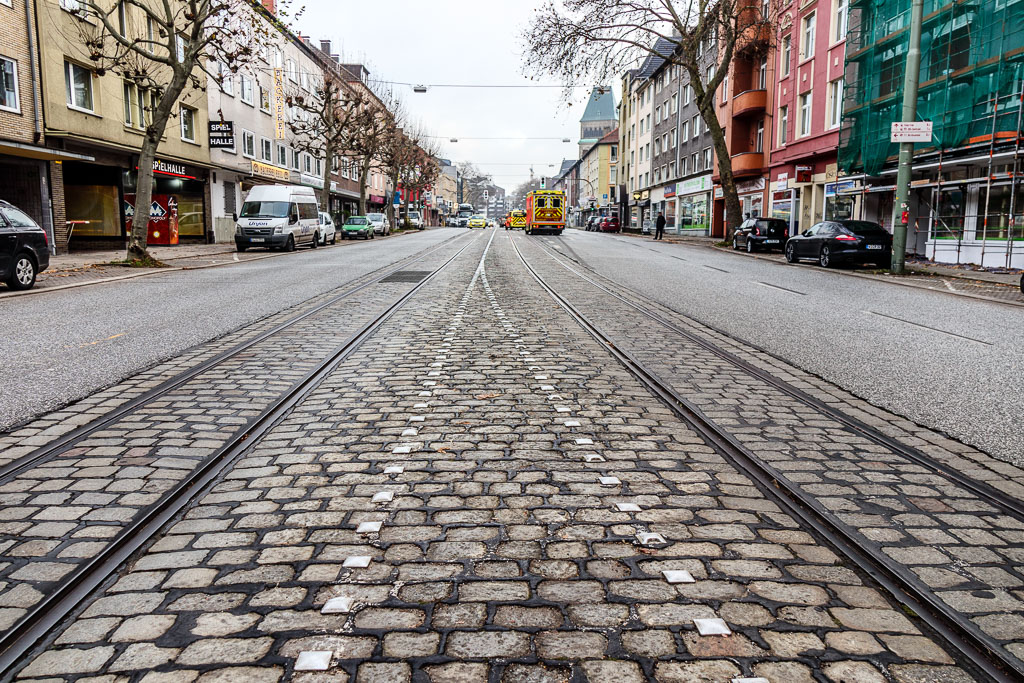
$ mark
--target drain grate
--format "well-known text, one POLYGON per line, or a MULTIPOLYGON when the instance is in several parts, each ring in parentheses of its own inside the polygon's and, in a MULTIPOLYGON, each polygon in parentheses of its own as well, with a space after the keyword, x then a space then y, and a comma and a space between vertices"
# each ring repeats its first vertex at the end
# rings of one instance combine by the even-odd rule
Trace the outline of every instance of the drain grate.
POLYGON ((431 274, 432 271, 398 271, 381 280, 380 282, 385 283, 391 282, 414 283, 421 281, 431 274))

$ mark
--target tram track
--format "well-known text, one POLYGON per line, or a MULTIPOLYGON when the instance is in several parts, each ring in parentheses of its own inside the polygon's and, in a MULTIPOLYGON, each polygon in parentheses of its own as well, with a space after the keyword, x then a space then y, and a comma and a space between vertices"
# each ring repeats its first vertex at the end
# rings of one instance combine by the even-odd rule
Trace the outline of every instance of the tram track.
MULTIPOLYGON (((875 581, 909 612, 915 615, 960 655, 961 663, 986 679, 1000 682, 1018 680, 1024 675, 1024 665, 997 641, 944 601, 904 565, 867 544, 856 530, 843 523, 814 496, 789 480, 704 413, 694 402, 684 397, 656 372, 630 352, 552 286, 528 260, 514 238, 509 239, 523 265, 547 294, 629 371, 724 457, 755 480, 763 492, 797 520, 814 531, 875 581)), ((901 443, 737 357, 709 341, 687 331, 645 306, 629 300, 564 262, 539 240, 533 240, 553 262, 604 293, 627 305, 663 327, 774 387, 807 406, 821 411, 862 436, 968 488, 973 494, 999 508, 1012 517, 1024 519, 1024 507, 1001 492, 954 471, 923 453, 901 443)), ((639 296, 616 283, 618 289, 639 296)))
MULTIPOLYGON (((120 533, 111 538, 103 550, 82 563, 0 637, 0 679, 7 680, 18 665, 27 661, 29 654, 52 628, 77 610, 86 598, 106 581, 135 553, 146 546, 162 528, 192 502, 218 475, 245 454, 312 392, 343 362, 426 285, 478 240, 471 239, 438 267, 426 274, 408 291, 361 327, 285 392, 276 397, 242 428, 181 479, 157 501, 131 520, 120 533)), ((152 389, 130 403, 114 409, 119 417, 162 395, 202 372, 343 299, 405 269, 410 265, 441 249, 453 240, 447 240, 437 246, 410 258, 370 281, 340 294, 330 300, 220 354, 152 389)), ((101 429, 117 418, 105 416, 66 435, 63 444, 74 443, 101 429)), ((37 460, 55 455, 68 447, 49 444, 36 455, 37 460)), ((22 463, 6 472, 8 477, 33 465, 22 463)))

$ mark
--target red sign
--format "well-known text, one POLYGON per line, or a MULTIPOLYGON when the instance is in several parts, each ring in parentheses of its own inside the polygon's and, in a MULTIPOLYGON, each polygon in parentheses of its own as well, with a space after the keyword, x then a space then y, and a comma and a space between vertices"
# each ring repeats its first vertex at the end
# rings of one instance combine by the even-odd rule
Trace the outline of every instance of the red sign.
MULTIPOLYGON (((152 198, 148 231, 147 243, 154 245, 176 245, 179 241, 177 198, 171 195, 158 195, 154 194, 152 198)), ((127 230, 131 232, 135 208, 135 193, 125 193, 125 211, 127 230)))

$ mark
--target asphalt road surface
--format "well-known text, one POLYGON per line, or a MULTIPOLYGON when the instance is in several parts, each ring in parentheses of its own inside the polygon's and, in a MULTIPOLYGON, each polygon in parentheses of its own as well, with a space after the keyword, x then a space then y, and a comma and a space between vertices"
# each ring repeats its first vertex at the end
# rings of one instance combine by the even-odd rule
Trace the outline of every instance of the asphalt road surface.
POLYGON ((454 229, 440 229, 355 243, 329 249, 305 250, 253 262, 202 270, 183 271, 7 299, 0 302, 0 357, 4 358, 0 374, 3 397, 0 401, 0 431, 79 399, 194 346, 319 295, 467 231, 454 229))
POLYGON ((702 322, 714 326, 800 366, 876 404, 1020 465, 1024 458, 1024 309, 826 272, 814 265, 790 266, 718 251, 697 245, 657 243, 650 239, 568 230, 560 237, 542 238, 598 272, 702 322))

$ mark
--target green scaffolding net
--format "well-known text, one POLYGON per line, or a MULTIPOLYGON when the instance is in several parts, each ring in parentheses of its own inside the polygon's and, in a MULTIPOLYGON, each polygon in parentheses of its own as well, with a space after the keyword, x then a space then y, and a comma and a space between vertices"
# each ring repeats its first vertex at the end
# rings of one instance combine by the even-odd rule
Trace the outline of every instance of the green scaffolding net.
MULTIPOLYGON (((1024 82, 1024 0, 967 0, 951 3, 940 0, 925 0, 921 47, 922 53, 917 119, 934 123, 932 144, 917 144, 918 152, 1017 144, 1021 129, 1021 101, 1024 82)), ((844 114, 840 140, 839 165, 844 172, 876 175, 898 155, 898 145, 889 142, 890 123, 901 120, 906 56, 909 42, 910 0, 851 0, 845 76, 844 114)))

